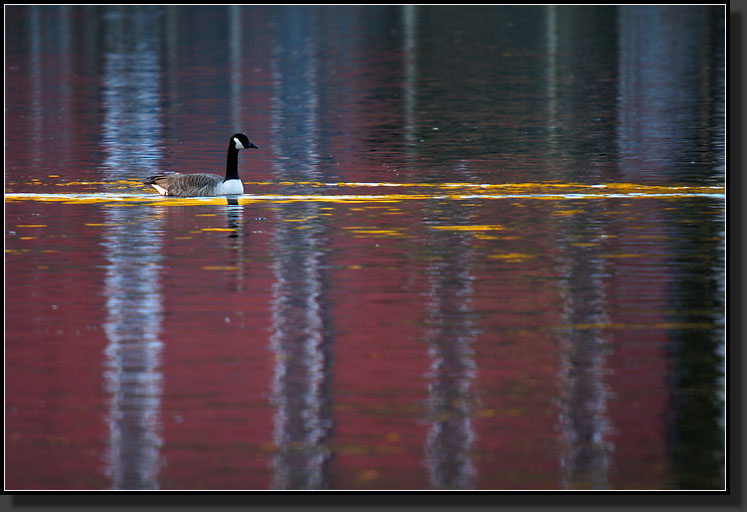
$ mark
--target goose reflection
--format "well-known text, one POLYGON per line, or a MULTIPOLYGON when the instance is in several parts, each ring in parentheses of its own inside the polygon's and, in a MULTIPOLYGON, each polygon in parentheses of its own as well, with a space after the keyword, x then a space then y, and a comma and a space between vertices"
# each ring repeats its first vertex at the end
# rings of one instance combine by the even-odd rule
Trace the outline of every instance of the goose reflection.
POLYGON ((242 219, 243 207, 240 205, 237 197, 227 197, 227 206, 226 210, 227 216, 227 227, 229 230, 228 238, 240 238, 243 233, 241 230, 242 224, 242 219))
POLYGON ((230 286, 233 291, 244 291, 244 280, 246 273, 246 250, 244 224, 244 207, 239 204, 238 197, 231 197, 227 197, 226 216, 226 222, 228 233, 227 237, 228 241, 227 248, 230 253, 228 259, 231 265, 236 267, 236 271, 229 273, 230 277, 230 286))

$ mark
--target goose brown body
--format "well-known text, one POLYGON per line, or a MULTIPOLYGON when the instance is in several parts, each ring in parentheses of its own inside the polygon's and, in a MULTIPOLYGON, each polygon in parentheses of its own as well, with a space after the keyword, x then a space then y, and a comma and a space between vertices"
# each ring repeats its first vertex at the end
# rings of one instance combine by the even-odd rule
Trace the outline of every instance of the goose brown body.
POLYGON ((144 179, 143 183, 153 186, 160 194, 166 196, 187 197, 233 195, 244 194, 243 186, 238 174, 238 152, 242 149, 259 148, 249 140, 245 134, 237 133, 232 136, 229 143, 225 178, 213 173, 173 173, 154 175, 144 179))
POLYGON ((211 196, 219 195, 219 188, 224 181, 224 178, 218 175, 209 173, 194 173, 190 174, 172 173, 171 174, 157 175, 149 177, 143 183, 151 185, 163 195, 180 197, 211 196))

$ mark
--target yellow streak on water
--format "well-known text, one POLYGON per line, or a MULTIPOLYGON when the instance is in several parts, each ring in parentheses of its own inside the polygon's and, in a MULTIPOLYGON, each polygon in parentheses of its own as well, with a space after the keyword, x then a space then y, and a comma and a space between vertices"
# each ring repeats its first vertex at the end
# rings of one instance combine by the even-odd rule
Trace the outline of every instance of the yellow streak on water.
MULTIPOLYGON (((653 186, 628 183, 612 183, 597 185, 552 182, 538 183, 487 184, 459 183, 424 184, 420 183, 352 182, 327 183, 321 182, 281 182, 246 182, 252 193, 234 198, 238 204, 310 202, 335 203, 391 203, 434 199, 451 200, 469 200, 471 205, 477 200, 514 198, 559 201, 571 199, 593 199, 609 197, 639 198, 652 197, 680 198, 703 195, 714 196, 725 196, 725 186, 653 186), (317 193, 285 195, 280 193, 262 194, 263 186, 281 190, 286 186, 308 186, 316 189, 324 188, 328 193, 317 193), (342 189, 393 188, 403 189, 405 193, 369 194, 341 194, 342 189)), ((131 180, 122 180, 115 182, 78 181, 63 183, 55 183, 55 186, 100 185, 124 184, 141 193, 109 193, 47 194, 7 192, 4 201, 56 201, 70 204, 101 203, 125 204, 130 203, 155 203, 172 206, 213 205, 227 205, 226 197, 173 198, 157 195, 131 180)), ((555 215, 573 215, 581 210, 556 210, 555 215)))
POLYGON ((486 231, 503 230, 504 227, 497 225, 447 225, 445 226, 431 226, 432 229, 444 230, 461 231, 486 231))
POLYGON ((521 262, 534 257, 534 256, 529 254, 515 253, 509 253, 505 254, 493 254, 488 256, 489 258, 494 259, 498 259, 509 262, 521 262))
POLYGON ((95 181, 90 182, 84 181, 72 181, 74 182, 58 183, 54 185, 59 186, 68 186, 89 185, 107 185, 111 183, 109 182, 95 181))
POLYGON ((354 234, 365 235, 384 236, 399 237, 404 236, 400 230, 392 229, 363 228, 348 227, 344 228, 354 234))

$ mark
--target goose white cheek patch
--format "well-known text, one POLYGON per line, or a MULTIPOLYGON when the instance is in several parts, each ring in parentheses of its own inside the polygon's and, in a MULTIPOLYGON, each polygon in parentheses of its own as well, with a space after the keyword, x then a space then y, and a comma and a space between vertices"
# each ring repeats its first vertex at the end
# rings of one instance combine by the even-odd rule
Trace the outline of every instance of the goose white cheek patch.
POLYGON ((239 139, 234 137, 233 139, 237 150, 245 149, 245 148, 241 142, 240 143, 239 139))

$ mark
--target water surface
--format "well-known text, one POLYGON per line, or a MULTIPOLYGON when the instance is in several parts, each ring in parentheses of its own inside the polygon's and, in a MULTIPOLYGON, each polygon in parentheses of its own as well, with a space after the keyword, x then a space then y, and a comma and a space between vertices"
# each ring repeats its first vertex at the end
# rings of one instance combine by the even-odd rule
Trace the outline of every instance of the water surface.
POLYGON ((181 489, 185 490, 344 489, 651 490, 724 489, 725 275, 724 8, 697 7, 8 7, 6 11, 5 340, 7 489, 181 489), (241 130, 261 147, 238 158, 246 194, 236 198, 163 198, 139 182, 149 174, 170 170, 224 172, 227 138, 241 130))

